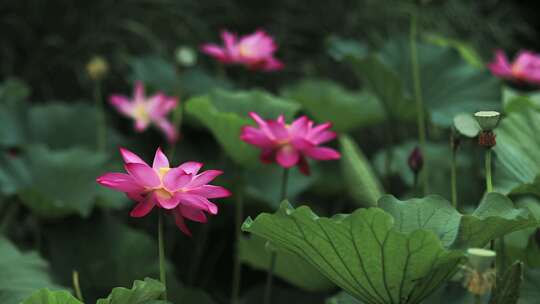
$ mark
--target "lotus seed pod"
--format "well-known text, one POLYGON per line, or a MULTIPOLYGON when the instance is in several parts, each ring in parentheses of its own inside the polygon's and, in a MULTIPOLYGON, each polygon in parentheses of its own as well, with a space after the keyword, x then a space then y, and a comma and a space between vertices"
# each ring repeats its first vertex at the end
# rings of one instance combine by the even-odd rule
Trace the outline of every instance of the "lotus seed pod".
POLYGON ((474 114, 474 116, 483 131, 490 131, 494 129, 498 126, 500 119, 500 113, 496 111, 479 111, 474 114))
POLYGON ((491 250, 480 248, 469 248, 467 251, 468 260, 473 269, 481 273, 482 273, 489 269, 494 261, 496 256, 496 252, 491 250))

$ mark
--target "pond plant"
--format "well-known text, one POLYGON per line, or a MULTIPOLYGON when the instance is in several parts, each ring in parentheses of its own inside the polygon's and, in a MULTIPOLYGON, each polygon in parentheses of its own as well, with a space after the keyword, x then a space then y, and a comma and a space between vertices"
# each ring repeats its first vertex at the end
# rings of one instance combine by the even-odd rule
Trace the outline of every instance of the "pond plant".
MULTIPOLYGON (((314 66, 306 66, 301 77, 292 72, 279 86, 271 80, 299 64, 282 55, 280 36, 260 27, 242 36, 227 30, 212 32, 222 40, 222 45, 198 38, 196 45, 178 47, 175 55, 165 55, 164 49, 152 54, 111 57, 95 54, 81 70, 87 82, 90 102, 31 102, 30 86, 20 79, 8 78, 0 84, 0 304, 167 304, 261 303, 394 304, 445 303, 537 304, 540 287, 540 97, 540 56, 532 51, 520 51, 512 63, 499 48, 490 64, 470 44, 422 32, 422 6, 406 5, 405 32, 369 42, 332 36, 323 45, 337 76, 315 77, 314 66), (131 97, 116 93, 132 87, 131 97), (118 69, 117 62, 128 62, 124 69, 118 69)), ((129 22, 122 26, 154 41, 153 33, 129 22)))

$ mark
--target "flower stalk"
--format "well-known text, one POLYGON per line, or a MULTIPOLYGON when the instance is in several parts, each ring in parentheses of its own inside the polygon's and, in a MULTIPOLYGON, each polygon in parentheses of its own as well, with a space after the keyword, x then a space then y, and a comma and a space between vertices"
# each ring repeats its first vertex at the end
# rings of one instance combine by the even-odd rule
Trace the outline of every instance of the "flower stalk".
POLYGON ((235 227, 236 239, 236 252, 234 260, 233 276, 231 302, 235 304, 239 303, 239 293, 241 281, 241 273, 240 248, 240 239, 242 235, 241 228, 242 223, 243 219, 243 179, 241 173, 237 180, 236 203, 236 212, 235 217, 236 223, 235 227))
POLYGON ((76 296, 79 301, 84 302, 84 299, 81 290, 79 280, 79 275, 77 271, 75 269, 72 273, 72 280, 75 293, 76 296))
POLYGON ((459 147, 460 141, 459 135, 456 134, 455 130, 452 130, 450 141, 452 155, 451 162, 451 198, 452 206, 457 209, 458 207, 457 203, 458 199, 457 188, 457 152, 459 147))
POLYGON ((165 259, 164 236, 164 228, 162 210, 159 210, 158 215, 158 240, 159 260, 160 280, 162 284, 163 284, 165 288, 164 292, 162 296, 163 300, 167 301, 167 287, 166 278, 165 259))
POLYGON ((487 148, 485 152, 485 165, 486 185, 486 192, 488 193, 493 191, 492 177, 491 162, 492 157, 491 148, 487 148))
POLYGON ((96 105, 97 113, 97 134, 96 143, 98 152, 104 153, 106 149, 107 138, 106 129, 106 121, 103 103, 101 88, 101 82, 106 76, 108 72, 109 67, 107 61, 103 58, 99 56, 95 56, 87 63, 86 68, 86 72, 88 76, 92 81, 94 85, 93 91, 94 99, 96 105))
MULTIPOLYGON (((269 268, 267 274, 266 286, 265 289, 264 304, 270 304, 271 300, 272 289, 273 283, 273 273, 274 273, 277 256, 277 252, 273 251, 272 250, 271 255, 269 268)), ((283 171, 281 187, 280 196, 280 202, 286 199, 287 196, 289 169, 284 167, 283 171)))
MULTIPOLYGON (((425 154, 426 148, 426 129, 423 98, 422 95, 421 82, 418 58, 417 41, 417 24, 418 14, 416 10, 414 10, 411 15, 410 22, 410 50, 411 56, 412 74, 414 86, 414 96, 416 105, 418 136, 421 151, 425 154)), ((422 191, 424 195, 427 194, 429 188, 428 183, 428 168, 426 167, 423 172, 421 177, 422 187, 422 191)))
POLYGON ((101 90, 101 82, 97 78, 94 82, 94 98, 97 110, 97 136, 96 140, 98 152, 105 153, 106 149, 107 136, 106 131, 106 121, 104 108, 102 95, 101 90))

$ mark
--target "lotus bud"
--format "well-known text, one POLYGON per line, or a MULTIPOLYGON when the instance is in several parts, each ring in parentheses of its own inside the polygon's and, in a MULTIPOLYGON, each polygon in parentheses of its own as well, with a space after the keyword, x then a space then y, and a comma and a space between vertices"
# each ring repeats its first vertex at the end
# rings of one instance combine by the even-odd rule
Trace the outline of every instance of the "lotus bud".
POLYGON ((185 67, 190 67, 196 64, 197 62, 197 53, 190 47, 185 46, 181 46, 177 48, 175 52, 175 56, 177 63, 185 67))
POLYGON ((97 81, 98 81, 104 78, 108 71, 108 66, 107 62, 103 57, 99 56, 95 56, 87 63, 86 68, 87 73, 92 80, 97 81))
POLYGON ((422 170, 424 162, 423 158, 423 154, 420 148, 419 147, 415 147, 408 157, 408 163, 409 167, 414 174, 416 175, 422 170))

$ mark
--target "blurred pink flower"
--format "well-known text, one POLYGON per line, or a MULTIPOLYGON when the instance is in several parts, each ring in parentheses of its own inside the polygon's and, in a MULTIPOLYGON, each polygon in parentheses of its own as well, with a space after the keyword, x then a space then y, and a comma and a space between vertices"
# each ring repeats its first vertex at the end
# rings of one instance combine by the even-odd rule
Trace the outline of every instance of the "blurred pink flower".
POLYGON ((283 115, 281 115, 275 120, 264 120, 257 114, 251 111, 250 115, 253 120, 258 124, 258 128, 251 126, 244 126, 241 133, 241 139, 248 143, 262 148, 261 161, 270 163, 275 162, 286 169, 297 165, 302 173, 309 175, 309 167, 305 157, 307 157, 317 160, 335 160, 340 158, 340 153, 331 148, 318 146, 335 138, 337 133, 327 130, 331 127, 331 123, 325 123, 317 126, 305 116, 303 116, 293 121, 290 125, 285 123, 283 115))
POLYGON ((202 52, 215 58, 225 64, 241 64, 252 70, 273 71, 282 69, 284 66, 281 61, 273 57, 274 53, 278 48, 272 37, 262 30, 255 31, 253 34, 242 36, 238 41, 236 35, 225 30, 221 34, 224 45, 223 47, 212 43, 203 44, 201 47, 202 52))
POLYGON ((540 55, 529 51, 520 51, 512 64, 510 64, 506 56, 502 50, 496 50, 494 61, 487 65, 492 73, 497 76, 507 79, 531 84, 540 85, 540 55))
POLYGON ((109 99, 110 103, 122 114, 134 120, 134 127, 137 132, 143 132, 151 123, 159 128, 165 135, 169 143, 173 143, 177 141, 179 136, 178 132, 172 123, 167 119, 167 115, 178 105, 178 101, 176 97, 171 97, 159 92, 149 97, 145 97, 144 87, 141 81, 136 80, 132 99, 122 95, 111 95, 109 99))
POLYGON ((155 207, 162 208, 168 210, 174 215, 176 224, 181 231, 188 235, 192 235, 185 223, 185 218, 202 223, 207 222, 206 212, 214 215, 218 213, 218 207, 208 199, 228 197, 232 195, 226 188, 207 184, 223 172, 216 170, 209 170, 198 173, 203 163, 193 162, 187 162, 177 167, 171 168, 168 160, 159 147, 156 151, 152 167, 135 154, 121 147, 120 151, 125 163, 124 167, 127 173, 107 173, 97 178, 97 182, 101 185, 124 193, 131 199, 138 203, 129 214, 133 217, 144 217, 155 207))

